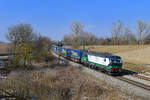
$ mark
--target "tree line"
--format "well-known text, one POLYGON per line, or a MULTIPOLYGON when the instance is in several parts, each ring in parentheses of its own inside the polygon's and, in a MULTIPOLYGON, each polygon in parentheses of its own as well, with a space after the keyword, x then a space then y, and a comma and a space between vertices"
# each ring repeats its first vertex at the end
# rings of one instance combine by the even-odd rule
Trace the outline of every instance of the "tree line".
POLYGON ((13 55, 13 60, 11 66, 18 67, 22 67, 26 68, 32 65, 32 63, 37 62, 45 61, 47 62, 51 57, 50 50, 51 42, 50 38, 46 37, 36 33, 31 25, 26 23, 22 23, 15 25, 8 28, 8 32, 6 36, 7 38, 11 43, 12 47, 10 51, 13 55))
POLYGON ((150 24, 141 20, 137 20, 136 25, 136 31, 134 32, 128 27, 124 25, 122 21, 118 20, 117 22, 113 22, 110 31, 110 36, 106 37, 107 38, 102 37, 98 37, 92 33, 90 32, 84 31, 84 25, 77 21, 73 22, 70 26, 71 32, 71 34, 66 34, 63 39, 64 44, 71 45, 76 48, 80 45, 122 45, 139 44, 150 44, 150 24))
MULTIPOLYGON (((61 42, 62 44, 62 42, 67 45, 71 45, 75 48, 78 48, 79 46, 92 45, 118 45, 139 44, 150 44, 150 24, 147 23, 141 20, 138 20, 137 23, 136 28, 136 32, 133 32, 130 28, 125 26, 122 21, 118 20, 117 22, 113 22, 110 31, 110 36, 106 38, 100 37, 98 37, 92 33, 84 30, 84 25, 77 21, 73 22, 70 26, 71 32, 70 34, 66 34, 61 42)), ((32 65, 32 63, 37 62, 41 62, 43 61, 48 62, 51 58, 50 47, 51 49, 52 42, 50 38, 43 36, 34 31, 33 27, 29 24, 25 23, 22 23, 15 25, 8 28, 8 32, 6 36, 9 41, 11 42, 12 46, 11 53, 14 54, 13 59, 13 65, 16 67, 23 66, 21 67, 26 67, 32 65)))

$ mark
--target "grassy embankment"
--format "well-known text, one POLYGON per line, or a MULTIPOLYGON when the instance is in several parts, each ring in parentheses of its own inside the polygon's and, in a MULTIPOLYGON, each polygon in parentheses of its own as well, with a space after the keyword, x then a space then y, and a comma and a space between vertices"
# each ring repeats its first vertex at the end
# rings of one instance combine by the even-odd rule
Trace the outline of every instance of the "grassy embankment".
MULTIPOLYGON (((110 86, 106 83, 102 81, 98 80, 93 77, 86 74, 80 71, 80 70, 70 66, 71 67, 61 66, 53 62, 49 62, 48 65, 44 63, 37 64, 40 66, 46 66, 46 67, 45 71, 44 68, 28 70, 24 70, 19 69, 11 71, 11 72, 7 77, 6 79, 0 79, 0 96, 9 97, 14 97, 20 100, 26 99, 30 100, 32 96, 33 97, 37 98, 37 100, 48 100, 46 99, 53 100, 125 100, 133 98, 135 100, 140 100, 138 97, 138 99, 134 96, 130 96, 125 93, 121 92, 115 88, 114 88, 110 86), (50 66, 50 70, 46 69, 49 68, 50 66)), ((7 47, 6 45, 5 48, 7 47)))
POLYGON ((150 68, 149 68, 145 66, 150 64, 150 45, 121 45, 119 46, 86 46, 86 49, 88 49, 92 51, 99 52, 106 52, 121 56, 123 60, 124 63, 123 68, 134 71, 138 72, 142 72, 149 71, 150 73, 150 68))
POLYGON ((9 74, 6 79, 0 79, 0 95, 1 95, 5 92, 6 95, 18 98, 18 100, 22 100, 26 95, 26 99, 30 100, 31 98, 29 97, 34 97, 38 100, 126 100, 130 99, 135 100, 140 100, 140 99, 134 96, 130 96, 125 93, 121 92, 115 88, 114 88, 110 86, 104 82, 96 79, 94 77, 90 76, 85 73, 82 72, 78 69, 70 66, 68 67, 63 67, 57 66, 59 67, 55 67, 50 70, 28 70, 24 70, 14 71, 9 74))

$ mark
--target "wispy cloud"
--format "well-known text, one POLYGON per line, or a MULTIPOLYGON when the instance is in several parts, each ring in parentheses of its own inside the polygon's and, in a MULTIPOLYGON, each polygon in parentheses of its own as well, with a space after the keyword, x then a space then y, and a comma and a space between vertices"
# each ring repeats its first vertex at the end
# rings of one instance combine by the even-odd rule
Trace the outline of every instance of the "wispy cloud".
POLYGON ((87 29, 92 28, 96 28, 96 25, 85 25, 86 30, 87 29))

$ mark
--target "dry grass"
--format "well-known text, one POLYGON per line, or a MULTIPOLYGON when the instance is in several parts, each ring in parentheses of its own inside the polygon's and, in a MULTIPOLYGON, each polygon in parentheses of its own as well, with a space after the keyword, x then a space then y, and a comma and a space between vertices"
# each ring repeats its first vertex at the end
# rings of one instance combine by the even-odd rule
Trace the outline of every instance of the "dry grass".
MULTIPOLYGON (((4 79, 0 81, 0 90, 4 90, 11 93, 13 96, 18 97, 19 100, 23 100, 24 96, 28 96, 28 99, 29 100, 31 99, 30 96, 37 97, 37 100, 127 100, 126 97, 130 98, 131 100, 132 96, 128 96, 125 94, 108 85, 104 82, 98 80, 80 71, 80 70, 73 67, 57 67, 51 70, 41 71, 34 70, 32 71, 27 71, 21 70, 23 71, 17 71, 13 72, 9 75, 7 79, 4 79)), ((0 91, 1 95, 3 91, 0 91)))
POLYGON ((126 69, 127 69, 134 72, 141 73, 150 72, 150 68, 148 67, 143 66, 145 65, 137 64, 129 63, 125 62, 123 65, 123 68, 126 69))
POLYGON ((11 49, 11 44, 5 43, 0 43, 0 54, 1 54, 9 53, 10 47, 11 49))
POLYGON ((146 48, 150 45, 108 45, 106 46, 86 46, 85 48, 91 51, 100 52, 116 53, 120 53, 119 52, 121 53, 129 51, 141 49, 146 48))
POLYGON ((121 56, 124 61, 137 64, 150 64, 150 46, 145 47, 147 48, 142 47, 144 48, 129 51, 116 53, 117 55, 121 56))

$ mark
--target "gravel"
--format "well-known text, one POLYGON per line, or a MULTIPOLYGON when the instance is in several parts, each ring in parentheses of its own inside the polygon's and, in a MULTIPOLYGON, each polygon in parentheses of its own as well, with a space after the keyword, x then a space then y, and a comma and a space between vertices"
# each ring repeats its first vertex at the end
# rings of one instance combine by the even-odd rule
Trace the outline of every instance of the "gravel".
POLYGON ((139 74, 137 75, 145 77, 150 78, 150 75, 139 74))
POLYGON ((124 75, 126 76, 122 76, 124 77, 137 82, 145 84, 149 86, 150 86, 150 81, 147 81, 143 79, 137 78, 133 76, 128 75, 124 75))
MULTIPOLYGON (((132 84, 130 84, 128 83, 115 78, 115 77, 110 76, 103 73, 98 72, 94 70, 92 70, 88 68, 83 66, 83 65, 75 63, 64 58, 60 57, 62 59, 63 59, 71 65, 80 69, 84 72, 88 73, 88 74, 93 76, 97 78, 98 79, 102 80, 106 82, 113 87, 119 89, 124 92, 131 95, 134 95, 142 97, 146 100, 150 100, 150 91, 144 89, 140 87, 136 86, 132 84)), ((53 53, 57 58, 59 56, 53 53)))

